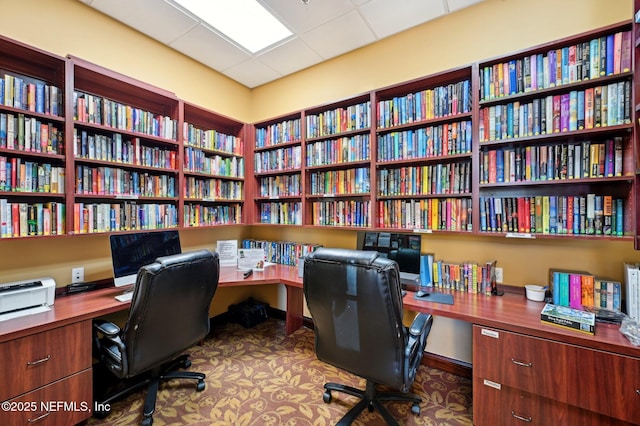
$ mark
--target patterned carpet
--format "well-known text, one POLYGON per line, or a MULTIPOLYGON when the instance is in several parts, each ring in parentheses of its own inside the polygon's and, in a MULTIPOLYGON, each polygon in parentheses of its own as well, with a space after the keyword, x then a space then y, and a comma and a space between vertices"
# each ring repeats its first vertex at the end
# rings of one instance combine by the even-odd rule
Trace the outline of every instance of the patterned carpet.
MULTIPOLYGON (((334 425, 358 399, 335 391, 330 405, 323 402, 323 384, 328 381, 348 384, 360 388, 364 387, 365 381, 319 361, 315 357, 313 331, 304 327, 289 336, 285 336, 285 322, 277 319, 270 319, 250 329, 232 323, 216 326, 204 344, 191 349, 192 370, 206 373, 206 389, 202 392, 195 392, 195 383, 187 381, 172 381, 160 385, 153 425, 221 425, 274 426, 278 425, 315 426, 334 425)), ((471 381, 445 372, 421 366, 412 390, 423 398, 420 416, 412 415, 410 403, 388 402, 386 406, 401 425, 472 425, 471 396, 471 381)), ((111 414, 105 419, 90 418, 88 425, 129 425, 141 422, 143 400, 146 393, 145 388, 114 404, 111 414)), ((385 425, 384 421, 377 411, 371 412, 365 410, 353 424, 358 425, 385 425)))

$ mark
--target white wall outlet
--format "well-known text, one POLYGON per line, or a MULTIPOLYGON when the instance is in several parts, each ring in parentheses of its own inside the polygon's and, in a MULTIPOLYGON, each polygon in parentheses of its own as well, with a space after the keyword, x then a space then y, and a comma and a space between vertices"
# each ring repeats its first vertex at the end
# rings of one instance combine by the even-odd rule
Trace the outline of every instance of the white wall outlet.
POLYGON ((76 283, 83 282, 84 280, 84 268, 82 267, 72 268, 72 283, 76 283))
POLYGON ((496 283, 503 283, 503 268, 497 267, 495 269, 495 273, 496 283))

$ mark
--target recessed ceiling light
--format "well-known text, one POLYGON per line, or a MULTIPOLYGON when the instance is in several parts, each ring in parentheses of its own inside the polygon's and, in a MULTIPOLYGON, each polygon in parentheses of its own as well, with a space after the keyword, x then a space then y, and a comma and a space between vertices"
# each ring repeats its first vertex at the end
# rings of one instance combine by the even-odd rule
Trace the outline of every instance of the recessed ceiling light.
POLYGON ((292 32, 256 0, 173 0, 177 3, 227 37, 231 40, 253 53, 257 52, 282 40, 292 35, 292 32))

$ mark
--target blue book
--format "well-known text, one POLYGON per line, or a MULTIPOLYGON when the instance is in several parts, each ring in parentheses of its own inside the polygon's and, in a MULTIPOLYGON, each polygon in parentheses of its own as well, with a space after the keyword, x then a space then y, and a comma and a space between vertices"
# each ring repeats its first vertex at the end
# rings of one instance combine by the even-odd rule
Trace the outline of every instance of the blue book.
POLYGON ((431 254, 421 255, 420 264, 420 286, 425 287, 433 287, 433 280, 432 276, 434 256, 431 254))
POLYGON ((580 234, 580 197, 574 195, 573 221, 573 233, 576 234, 580 234))
POLYGON ((484 197, 480 197, 479 203, 480 211, 480 229, 483 233, 487 231, 487 227, 486 206, 486 200, 484 197))
POLYGON ((549 196, 549 234, 557 234, 557 201, 555 196, 549 196))
POLYGON ((612 75, 614 72, 614 36, 615 35, 611 34, 606 37, 606 75, 612 75))
POLYGON ((0 78, 0 105, 4 105, 4 94, 5 80, 2 78, 0 78))
POLYGON ((560 304, 560 272, 556 271, 553 272, 552 292, 553 302, 556 306, 560 304))
POLYGON ((553 49, 548 52, 548 67, 549 83, 549 87, 556 87, 556 76, 557 58, 557 54, 555 49, 553 49))
POLYGON ((623 208, 623 199, 619 198, 615 200, 616 208, 616 234, 619 236, 623 236, 624 234, 623 208))
POLYGON ((585 123, 585 93, 582 89, 577 92, 577 126, 578 130, 584 129, 585 123))
POLYGON ((484 90, 484 99, 489 99, 493 97, 491 92, 490 91, 491 72, 491 67, 485 67, 484 70, 483 80, 484 90))
POLYGON ((35 103, 36 105, 36 112, 41 113, 45 113, 45 85, 42 83, 36 83, 35 103))
POLYGON ((506 129, 506 137, 508 138, 512 138, 515 136, 514 133, 514 103, 510 103, 506 106, 507 110, 506 129))
POLYGON ((487 213, 489 218, 489 231, 492 232, 496 232, 497 228, 496 221, 494 205, 495 199, 496 198, 490 197, 488 199, 488 209, 487 213))
POLYGON ((503 182, 505 181, 504 176, 504 152, 502 148, 496 150, 496 181, 499 182, 503 182))
POLYGON ((514 60, 510 60, 508 64, 509 78, 509 95, 512 95, 517 93, 517 82, 516 65, 516 61, 514 60))
POLYGON ((564 306, 569 306, 569 273, 560 272, 559 277, 559 305, 564 306))
POLYGON ((536 65, 537 79, 538 89, 546 88, 544 82, 545 84, 544 77, 544 55, 540 53, 536 55, 536 65))
POLYGON ((562 48, 562 65, 561 69, 562 81, 563 84, 567 84, 570 82, 569 73, 569 47, 566 47, 562 48))

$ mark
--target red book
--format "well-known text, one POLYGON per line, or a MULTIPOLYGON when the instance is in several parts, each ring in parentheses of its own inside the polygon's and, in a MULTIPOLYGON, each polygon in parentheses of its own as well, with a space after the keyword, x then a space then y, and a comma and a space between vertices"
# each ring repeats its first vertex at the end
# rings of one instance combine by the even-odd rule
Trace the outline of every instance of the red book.
POLYGON ((622 33, 621 48, 621 72, 629 72, 631 71, 632 45, 631 41, 632 41, 631 31, 625 31, 622 33))

